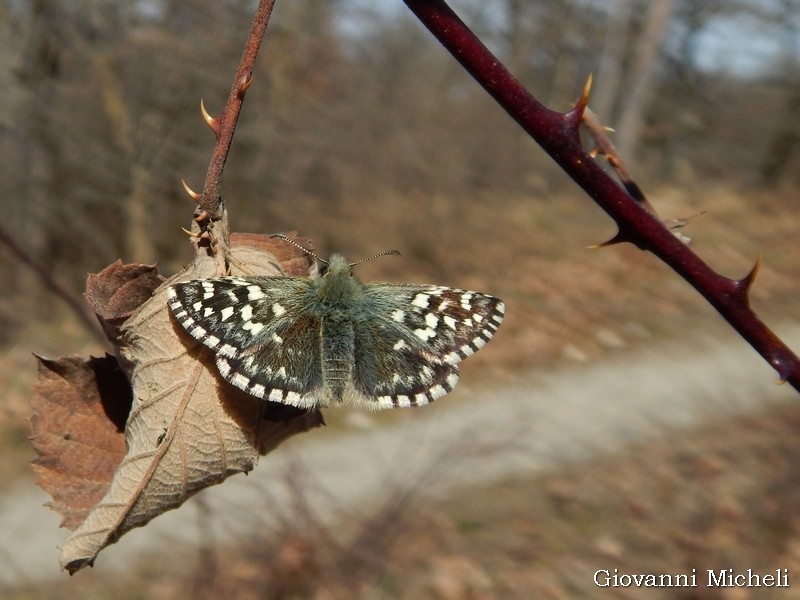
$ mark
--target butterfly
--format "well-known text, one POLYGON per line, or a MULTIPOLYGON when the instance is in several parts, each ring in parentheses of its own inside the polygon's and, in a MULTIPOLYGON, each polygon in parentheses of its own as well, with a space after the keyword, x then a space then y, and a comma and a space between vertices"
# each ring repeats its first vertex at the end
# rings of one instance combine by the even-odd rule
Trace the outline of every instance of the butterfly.
POLYGON ((217 370, 224 380, 254 397, 306 409, 338 405, 377 409, 425 405, 453 390, 459 378, 458 364, 484 346, 496 332, 504 317, 504 303, 497 298, 476 292, 433 285, 398 284, 377 282, 361 283, 352 274, 353 265, 338 253, 321 262, 320 277, 238 276, 193 280, 168 287, 168 308, 182 328, 214 353, 217 370))

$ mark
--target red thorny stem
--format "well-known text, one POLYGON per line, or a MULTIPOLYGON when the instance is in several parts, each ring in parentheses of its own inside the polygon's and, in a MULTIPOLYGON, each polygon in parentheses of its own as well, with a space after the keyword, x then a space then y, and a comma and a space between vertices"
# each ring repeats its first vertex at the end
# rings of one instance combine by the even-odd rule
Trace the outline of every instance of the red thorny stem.
POLYGON ((764 359, 777 370, 779 377, 800 391, 800 360, 758 317, 749 305, 749 290, 757 272, 758 263, 742 280, 733 280, 719 275, 610 178, 582 148, 578 130, 588 99, 588 90, 571 112, 563 113, 553 111, 540 104, 510 73, 459 18, 444 0, 404 0, 408 7, 439 41, 481 85, 593 200, 615 220, 619 231, 613 242, 629 242, 656 255, 693 286, 764 359))
MULTIPOLYGON (((270 19, 275 0, 260 0, 226 105, 218 117, 212 117, 205 111, 205 107, 201 106, 204 118, 215 134, 216 142, 205 180, 202 195, 192 194, 198 200, 198 208, 195 214, 195 220, 199 223, 218 220, 221 216, 219 197, 221 179, 245 95, 252 81, 252 75, 256 58, 270 19)), ((227 230, 219 232, 223 237, 222 243, 227 245, 227 230)))

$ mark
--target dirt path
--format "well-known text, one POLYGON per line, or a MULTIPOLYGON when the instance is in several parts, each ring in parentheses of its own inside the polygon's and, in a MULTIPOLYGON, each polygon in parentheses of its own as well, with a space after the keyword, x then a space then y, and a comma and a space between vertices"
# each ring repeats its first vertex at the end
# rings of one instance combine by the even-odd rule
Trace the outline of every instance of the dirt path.
MULTIPOLYGON (((402 425, 369 428, 341 434, 310 434, 296 438, 268 457, 249 477, 237 476, 191 500, 180 509, 159 517, 145 528, 131 532, 99 555, 96 569, 119 568, 158 549, 174 551, 203 539, 223 542, 291 513, 294 499, 286 478, 290 471, 303 481, 304 499, 320 519, 345 518, 400 485, 413 485, 428 494, 450 494, 464 486, 487 485, 512 475, 529 474, 595 453, 612 451, 633 440, 646 439, 721 416, 756 411, 766 405, 797 398, 791 387, 774 385, 775 373, 743 342, 731 334, 724 342, 697 340, 681 345, 658 345, 642 353, 532 376, 528 380, 496 391, 490 399, 461 388, 454 396, 412 413, 402 425)), ((0 496, 0 586, 34 583, 65 576, 58 571, 56 546, 65 539, 67 531, 58 529, 59 516, 42 506, 47 495, 25 482, 0 496)), ((800 347, 800 325, 782 327, 778 333, 794 347, 800 347)))

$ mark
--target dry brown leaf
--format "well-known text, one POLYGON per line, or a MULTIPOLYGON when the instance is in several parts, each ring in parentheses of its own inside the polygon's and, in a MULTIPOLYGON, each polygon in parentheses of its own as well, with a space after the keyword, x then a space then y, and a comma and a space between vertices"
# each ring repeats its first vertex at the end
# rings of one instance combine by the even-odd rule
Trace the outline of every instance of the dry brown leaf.
POLYGON ((151 295, 166 279, 158 273, 156 265, 124 264, 119 260, 96 274, 90 274, 87 279, 85 297, 90 307, 95 313, 104 330, 108 339, 115 345, 119 337, 121 326, 142 303, 146 301, 151 295))
MULTIPOLYGON (((316 411, 307 412, 280 406, 280 414, 270 414, 270 404, 235 390, 219 378, 211 355, 173 320, 166 305, 166 287, 174 282, 217 276, 214 258, 200 256, 185 270, 166 282, 124 323, 122 354, 134 366, 131 382, 134 391, 133 405, 125 432, 128 452, 115 474, 109 491, 61 547, 60 564, 71 573, 93 562, 100 550, 134 527, 143 525, 159 514, 177 507, 193 494, 238 472, 249 472, 255 465, 259 456, 294 434, 323 424, 321 414, 316 411)), ((231 275, 280 274, 275 254, 250 246, 234 246, 230 252, 231 275)), ((310 263, 306 255, 306 274, 310 263)))
MULTIPOLYGON (((278 238, 273 238, 265 234, 242 233, 230 233, 231 245, 239 255, 247 248, 271 253, 280 264, 284 274, 288 276, 307 276, 315 263, 309 259, 309 255, 298 250, 298 248, 278 238)), ((297 236, 297 232, 291 231, 283 234, 304 248, 313 252, 314 248, 311 240, 297 236)), ((251 274, 265 274, 256 272, 251 274)))
POLYGON ((38 485, 53 496, 51 507, 63 516, 61 526, 74 530, 86 517, 89 511, 107 492, 113 473, 126 451, 123 430, 131 405, 130 387, 128 381, 113 357, 83 359, 78 357, 63 358, 52 360, 37 356, 38 364, 38 378, 32 396, 31 442, 37 454, 33 466, 38 485))

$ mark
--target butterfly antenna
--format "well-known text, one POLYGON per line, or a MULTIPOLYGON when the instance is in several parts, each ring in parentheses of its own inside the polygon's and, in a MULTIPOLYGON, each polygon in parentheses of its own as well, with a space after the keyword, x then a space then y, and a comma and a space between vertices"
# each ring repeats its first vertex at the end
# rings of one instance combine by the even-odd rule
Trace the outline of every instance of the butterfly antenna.
POLYGON ((397 250, 387 250, 380 253, 365 259, 360 260, 356 262, 348 264, 351 268, 357 265, 380 257, 388 255, 395 255, 399 256, 402 254, 397 250))
POLYGON ((328 265, 328 261, 321 258, 311 251, 301 245, 295 241, 288 237, 283 234, 277 233, 279 234, 272 234, 268 237, 273 238, 278 238, 283 240, 295 246, 304 252, 308 255, 324 264, 328 265))

